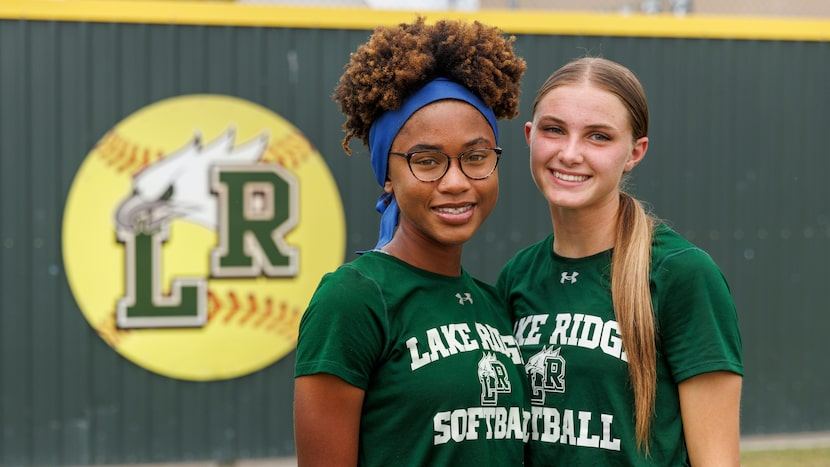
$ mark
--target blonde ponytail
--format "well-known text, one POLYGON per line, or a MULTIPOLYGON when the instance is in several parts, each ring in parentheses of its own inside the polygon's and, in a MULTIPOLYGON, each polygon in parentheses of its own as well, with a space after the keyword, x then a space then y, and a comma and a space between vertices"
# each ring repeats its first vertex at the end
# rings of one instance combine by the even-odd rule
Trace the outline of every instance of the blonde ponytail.
POLYGON ((637 200, 621 191, 616 230, 616 236, 611 269, 612 300, 628 362, 630 378, 634 395, 637 447, 647 455, 651 421, 654 414, 656 391, 656 329, 650 291, 651 246, 653 234, 654 220, 637 200))

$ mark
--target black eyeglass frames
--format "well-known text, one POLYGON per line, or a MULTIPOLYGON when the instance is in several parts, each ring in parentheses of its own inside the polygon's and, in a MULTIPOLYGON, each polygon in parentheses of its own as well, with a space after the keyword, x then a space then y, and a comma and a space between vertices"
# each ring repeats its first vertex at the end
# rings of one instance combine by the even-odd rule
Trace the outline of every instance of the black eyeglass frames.
POLYGON ((441 179, 448 171, 451 159, 458 159, 462 173, 469 178, 475 180, 481 180, 490 176, 495 170, 502 153, 502 149, 498 147, 492 148, 475 148, 467 150, 455 156, 450 156, 440 151, 434 150, 422 150, 406 153, 390 152, 389 154, 406 158, 411 172, 419 180, 425 182, 431 182, 441 179))

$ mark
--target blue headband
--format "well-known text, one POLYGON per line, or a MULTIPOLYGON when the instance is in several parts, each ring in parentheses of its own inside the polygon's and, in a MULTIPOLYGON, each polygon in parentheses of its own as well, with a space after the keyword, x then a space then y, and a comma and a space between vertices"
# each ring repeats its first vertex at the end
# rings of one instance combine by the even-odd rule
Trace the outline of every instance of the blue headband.
MULTIPOLYGON (((407 99, 399 109, 385 112, 372 124, 369 134, 369 145, 371 160, 376 180, 380 186, 384 187, 386 179, 389 154, 393 142, 401 128, 414 113, 423 107, 433 102, 446 99, 453 99, 466 102, 475 107, 486 118, 494 133, 498 145, 498 135, 497 120, 493 111, 477 96, 468 89, 462 85, 444 78, 437 78, 427 84, 407 99)), ((376 203, 376 210, 382 215, 378 242, 375 248, 381 248, 391 240, 398 222, 399 210, 394 195, 383 192, 376 203)))

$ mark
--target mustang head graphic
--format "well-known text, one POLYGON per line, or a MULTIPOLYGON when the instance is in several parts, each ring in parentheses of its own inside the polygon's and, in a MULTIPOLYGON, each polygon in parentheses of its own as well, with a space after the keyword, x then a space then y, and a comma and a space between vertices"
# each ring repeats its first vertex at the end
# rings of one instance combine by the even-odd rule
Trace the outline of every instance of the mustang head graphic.
POLYGON ((545 346, 541 351, 530 357, 525 365, 526 372, 530 375, 544 375, 547 370, 547 360, 553 358, 557 358, 560 352, 560 348, 552 349, 554 348, 545 346))
POLYGON ((485 352, 483 356, 478 363, 478 375, 480 380, 484 380, 488 378, 496 378, 497 375, 493 366, 497 361, 497 359, 494 354, 485 352))
POLYGON ((115 213, 115 223, 118 230, 149 233, 157 231, 172 219, 179 218, 202 225, 212 230, 216 228, 217 222, 216 197, 212 195, 210 188, 210 171, 213 166, 221 164, 250 164, 259 160, 267 147, 268 137, 266 133, 238 146, 234 146, 235 130, 229 129, 206 146, 202 146, 201 135, 197 132, 188 144, 138 173, 133 180, 132 193, 121 202, 115 213))

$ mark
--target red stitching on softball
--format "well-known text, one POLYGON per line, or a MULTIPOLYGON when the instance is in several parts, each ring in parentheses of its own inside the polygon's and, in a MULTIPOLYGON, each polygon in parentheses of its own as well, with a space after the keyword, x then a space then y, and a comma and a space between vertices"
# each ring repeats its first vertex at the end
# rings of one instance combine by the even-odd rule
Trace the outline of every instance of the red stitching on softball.
POLYGON ((287 307, 286 302, 281 302, 279 306, 279 313, 277 317, 273 321, 266 329, 270 331, 272 330, 282 322, 285 315, 286 309, 287 307))
POLYGON ((104 136, 93 148, 98 154, 105 162, 111 157, 114 152, 114 142, 115 136, 110 130, 104 136))
POLYGON ((240 307, 239 302, 234 292, 230 291, 228 295, 231 302, 231 308, 229 312, 224 319, 225 322, 229 322, 238 311, 239 311, 240 307))
POLYGON ((115 347, 118 345, 121 339, 129 334, 130 330, 118 328, 116 317, 116 312, 114 311, 109 313, 95 330, 110 346, 115 347))
POLYGON ((131 166, 135 164, 137 157, 138 147, 134 144, 129 152, 129 156, 125 162, 115 169, 119 172, 123 172, 127 170, 131 166))
POLYGON ((240 321, 239 323, 244 325, 249 320, 258 312, 258 306, 254 294, 248 294, 248 309, 245 315, 240 321))
POLYGON ((234 290, 218 294, 209 288, 208 293, 208 313, 206 326, 224 314, 222 318, 223 323, 230 323, 236 315, 240 315, 238 325, 246 325, 256 329, 263 328, 264 331, 286 336, 291 339, 296 338, 298 324, 302 314, 302 309, 292 306, 286 301, 279 302, 275 310, 275 300, 270 296, 261 297, 256 293, 249 293, 245 295, 246 300, 241 300, 234 290))
POLYGON ((119 137, 117 144, 114 148, 114 157, 110 158, 108 162, 110 167, 117 164, 120 160, 124 158, 127 151, 127 145, 126 141, 119 137))
POLYGON ((211 321, 219 311, 221 307, 221 303, 217 296, 210 290, 208 290, 208 307, 209 305, 208 311, 207 322, 211 321))

